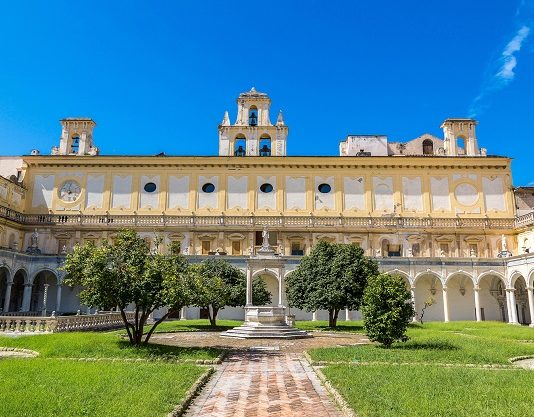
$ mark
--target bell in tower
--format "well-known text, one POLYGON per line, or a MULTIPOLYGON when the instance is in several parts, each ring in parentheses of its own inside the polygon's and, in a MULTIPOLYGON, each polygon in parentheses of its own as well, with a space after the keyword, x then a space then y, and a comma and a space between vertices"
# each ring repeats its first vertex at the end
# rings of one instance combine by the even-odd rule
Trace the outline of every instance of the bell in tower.
POLYGON ((91 118, 66 118, 61 120, 62 130, 59 147, 52 147, 52 155, 98 155, 98 148, 93 145, 93 130, 96 124, 91 118))
POLYGON ((241 93, 237 99, 237 117, 235 123, 231 125, 227 111, 222 122, 219 126, 219 156, 286 156, 286 142, 288 131, 280 112, 275 126, 271 122, 269 114, 271 103, 269 96, 265 93, 259 92, 253 87, 250 91, 241 93))

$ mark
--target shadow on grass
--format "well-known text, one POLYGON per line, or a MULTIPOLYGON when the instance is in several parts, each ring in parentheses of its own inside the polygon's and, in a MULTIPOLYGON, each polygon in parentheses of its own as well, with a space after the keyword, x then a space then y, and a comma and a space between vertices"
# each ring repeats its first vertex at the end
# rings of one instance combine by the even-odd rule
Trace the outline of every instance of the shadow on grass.
POLYGON ((295 327, 296 327, 302 330, 312 331, 316 330, 325 331, 340 332, 361 333, 365 333, 365 328, 361 325, 339 325, 335 327, 330 327, 327 325, 315 325, 309 326, 296 323, 295 327))
POLYGON ((137 347, 133 346, 126 340, 120 340, 117 342, 119 350, 125 350, 134 352, 141 357, 155 359, 155 358, 170 359, 174 358, 179 359, 183 358, 198 359, 210 359, 215 358, 220 355, 222 349, 211 347, 194 347, 174 346, 150 343, 141 345, 137 347))
POLYGON ((451 351, 455 351, 461 349, 447 341, 414 341, 416 342, 400 343, 396 344, 388 349, 403 350, 432 350, 451 351))

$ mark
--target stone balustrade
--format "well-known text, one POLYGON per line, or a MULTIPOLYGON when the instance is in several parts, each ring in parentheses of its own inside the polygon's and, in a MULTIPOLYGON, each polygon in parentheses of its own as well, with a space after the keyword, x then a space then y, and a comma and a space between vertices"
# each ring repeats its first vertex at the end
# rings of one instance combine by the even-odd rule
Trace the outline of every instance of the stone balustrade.
POLYGON ((96 215, 74 214, 23 214, 0 205, 0 217, 12 220, 21 224, 34 226, 41 225, 52 226, 56 225, 88 227, 122 228, 140 226, 146 227, 163 226, 186 226, 190 228, 217 227, 221 226, 238 227, 262 227, 266 225, 273 229, 282 228, 291 228, 300 229, 304 227, 323 228, 328 228, 401 229, 439 228, 452 229, 496 229, 509 230, 517 226, 524 226, 534 222, 534 212, 517 218, 490 219, 485 217, 471 218, 406 217, 395 216, 373 217, 321 216, 306 215, 300 216, 256 216, 252 215, 234 216, 219 215, 215 216, 175 215, 158 214, 150 215, 96 215))
MULTIPOLYGON (((39 317, 8 315, 4 315, 0 316, 0 333, 30 333, 53 332, 84 331, 95 330, 107 330, 115 328, 121 328, 124 324, 120 312, 107 312, 90 315, 60 316, 39 317)), ((127 311, 127 320, 134 320, 134 313, 127 311)))

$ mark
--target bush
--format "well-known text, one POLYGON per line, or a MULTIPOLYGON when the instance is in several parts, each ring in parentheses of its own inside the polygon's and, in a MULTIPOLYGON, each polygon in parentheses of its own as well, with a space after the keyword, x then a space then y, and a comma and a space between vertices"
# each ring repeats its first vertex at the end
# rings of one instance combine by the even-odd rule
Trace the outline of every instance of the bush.
POLYGON ((406 333, 407 327, 415 312, 411 302, 411 295, 403 279, 398 276, 393 276, 386 274, 382 274, 377 276, 369 278, 367 286, 364 293, 362 311, 364 318, 364 327, 370 340, 379 342, 386 347, 390 347, 393 342, 398 341, 404 341, 408 340, 406 333))

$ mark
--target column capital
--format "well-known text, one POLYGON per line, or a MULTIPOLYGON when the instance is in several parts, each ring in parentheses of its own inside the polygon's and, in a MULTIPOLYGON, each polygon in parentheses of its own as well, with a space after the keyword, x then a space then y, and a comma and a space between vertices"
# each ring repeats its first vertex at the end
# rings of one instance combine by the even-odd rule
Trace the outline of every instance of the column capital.
POLYGON ((527 289, 529 291, 534 291, 534 286, 528 286, 527 289))
POLYGON ((443 291, 446 292, 448 288, 447 287, 445 284, 442 288, 443 291))
POLYGON ((474 288, 473 286, 473 290, 477 292, 480 291, 481 288, 479 286, 475 286, 474 288))
POLYGON ((506 288, 505 290, 510 293, 515 293, 516 289, 514 288, 506 288))

